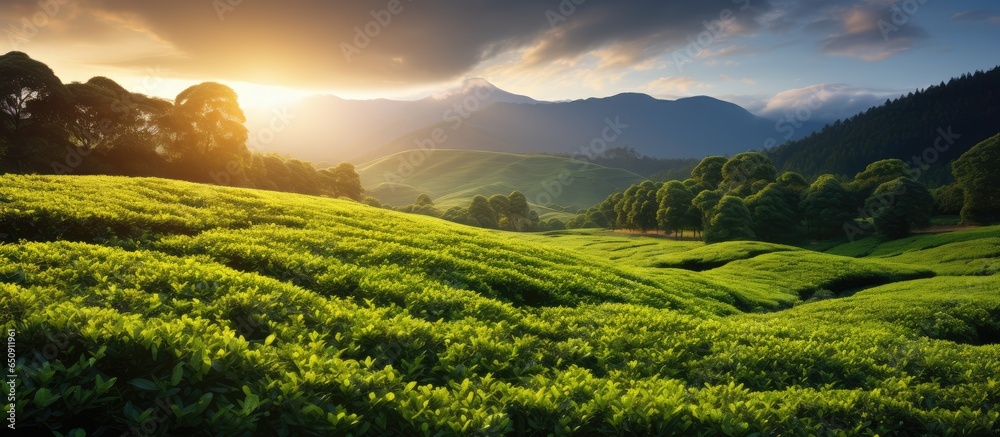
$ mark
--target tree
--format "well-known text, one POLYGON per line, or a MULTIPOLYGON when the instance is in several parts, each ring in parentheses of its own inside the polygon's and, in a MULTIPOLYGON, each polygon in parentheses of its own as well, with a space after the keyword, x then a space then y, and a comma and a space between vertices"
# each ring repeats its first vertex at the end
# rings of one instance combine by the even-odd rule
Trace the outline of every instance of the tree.
POLYGON ((948 215, 959 215, 964 205, 964 193, 961 187, 956 182, 948 185, 943 186, 931 191, 935 206, 934 210, 935 214, 948 215))
POLYGON ((99 149, 106 152, 116 149, 136 149, 140 147, 147 151, 143 155, 156 154, 154 145, 160 141, 156 135, 160 129, 151 121, 161 116, 168 110, 171 104, 164 100, 129 92, 112 80, 104 77, 93 77, 85 83, 74 82, 66 86, 70 99, 70 109, 66 112, 63 121, 72 143, 86 150, 99 149))
POLYGON ((501 194, 496 194, 489 197, 488 201, 491 207, 498 215, 498 217, 505 216, 509 214, 510 204, 509 198, 501 194))
POLYGON ((682 237, 684 228, 692 226, 690 211, 692 205, 693 195, 682 182, 676 181, 670 181, 663 185, 657 193, 657 197, 659 200, 659 208, 657 214, 657 218, 660 228, 674 232, 682 237))
POLYGON ((799 239, 801 224, 801 218, 798 212, 797 196, 790 188, 786 188, 776 182, 769 185, 756 194, 746 199, 746 205, 751 215, 754 233, 759 240, 778 243, 794 243, 799 239))
POLYGON ((481 195, 477 195, 473 199, 469 208, 468 213, 471 219, 475 221, 479 227, 491 229, 498 229, 498 221, 499 219, 496 213, 491 207, 487 198, 481 195))
POLYGON ((599 208, 595 206, 586 211, 583 215, 585 223, 589 223, 591 227, 604 228, 608 228, 610 225, 607 220, 603 213, 600 212, 599 208))
POLYGON ((811 235, 818 238, 824 238, 832 236, 841 231, 845 225, 855 216, 852 212, 854 203, 852 196, 833 175, 822 175, 808 188, 803 192, 800 207, 806 226, 807 232, 811 235))
POLYGON ((911 229, 931 226, 930 213, 933 206, 933 199, 923 184, 908 177, 900 177, 892 181, 884 183, 878 186, 866 201, 866 210, 870 211, 876 230, 884 236, 891 239, 901 238, 909 234, 911 229))
POLYGON ((709 226, 705 229, 705 241, 709 244, 725 241, 752 240, 756 237, 752 229, 753 222, 749 211, 741 198, 727 195, 722 198, 717 205, 709 226))
POLYGON ((166 158, 157 150, 164 141, 163 131, 158 123, 174 105, 169 101, 127 91, 117 83, 107 77, 95 77, 82 84, 71 84, 67 86, 74 98, 74 117, 66 117, 77 126, 67 127, 68 131, 77 135, 78 140, 74 142, 81 146, 86 143, 81 139, 88 136, 96 141, 90 145, 114 173, 128 175, 153 175, 168 176, 166 158))
POLYGON ((725 163, 722 169, 723 180, 721 186, 728 194, 745 197, 754 193, 755 183, 762 182, 756 186, 761 189, 767 184, 775 181, 777 176, 777 170, 769 158, 758 152, 745 152, 736 155, 725 163))
POLYGON ((414 205, 419 206, 433 206, 434 203, 429 195, 425 193, 421 193, 423 194, 418 195, 414 202, 414 205))
POLYGON ((604 227, 614 230, 617 228, 617 221, 616 206, 622 201, 623 195, 621 192, 615 192, 606 198, 597 208, 599 213, 604 219, 605 223, 604 227))
POLYGON ((22 52, 11 52, 0 56, 0 137, 4 137, 5 148, 0 149, 0 156, 6 156, 11 163, 11 167, 20 171, 53 171, 49 166, 67 153, 62 149, 67 145, 64 133, 59 121, 63 114, 69 107, 67 93, 64 86, 47 65, 32 59, 22 52))
POLYGON ((616 207, 619 228, 635 229, 645 232, 646 230, 658 228, 657 213, 659 206, 657 198, 658 185, 648 180, 638 184, 630 186, 623 195, 623 199, 616 207))
POLYGON ((332 169, 326 169, 332 181, 332 194, 336 197, 346 197, 346 198, 360 201, 365 191, 361 186, 361 177, 354 168, 354 164, 347 162, 342 162, 332 169))
POLYGON ((245 126, 246 118, 239 104, 237 93, 227 86, 212 82, 207 82, 184 89, 176 98, 173 106, 162 122, 169 129, 172 139, 166 144, 170 157, 178 164, 182 178, 194 181, 210 181, 212 173, 230 166, 230 161, 240 166, 249 155, 246 145, 248 132, 245 126))
MULTIPOLYGON (((404 212, 425 215, 433 217, 442 217, 441 211, 435 207, 435 206, 429 195, 421 193, 423 194, 418 195, 413 204, 399 209, 404 212)), ((468 217, 468 210, 463 208, 463 214, 468 217)), ((478 226, 478 224, 474 222, 470 223, 466 223, 474 226, 478 226)))
POLYGON ((805 190, 810 185, 806 179, 796 172, 785 172, 778 177, 776 181, 780 186, 791 190, 798 194, 805 190))
POLYGON ((0 114, 2 121, 0 129, 16 138, 28 125, 40 121, 38 112, 34 107, 48 99, 51 104, 47 107, 65 106, 67 97, 64 86, 48 65, 30 58, 27 54, 15 51, 0 56, 0 114))
POLYGON ((557 219, 551 219, 546 222, 546 226, 548 230, 553 231, 564 230, 568 228, 561 220, 557 219))
POLYGON ((478 222, 475 222, 471 217, 467 209, 459 206, 457 206, 449 209, 440 217, 445 220, 469 226, 478 226, 478 222))
POLYGON ((629 213, 632 209, 632 205, 636 199, 636 194, 639 189, 639 184, 633 184, 626 189, 621 198, 620 201, 615 204, 615 228, 628 229, 632 228, 628 220, 629 213))
POLYGON ((691 178, 702 185, 704 189, 712 190, 717 189, 723 180, 723 176, 722 169, 729 160, 725 157, 721 156, 710 156, 703 159, 691 172, 691 178))
POLYGON ((501 224, 500 228, 517 232, 532 231, 537 227, 537 220, 532 220, 530 207, 524 194, 519 191, 513 191, 508 197, 508 202, 507 213, 501 220, 501 224))
POLYGON ((887 182, 892 181, 900 177, 910 178, 912 177, 909 166, 904 161, 897 159, 885 159, 869 164, 864 171, 858 173, 849 186, 850 191, 854 193, 859 203, 865 201, 875 190, 879 186, 887 182))
POLYGON ((997 222, 1000 218, 1000 157, 1000 133, 978 144, 953 162, 952 170, 958 184, 964 192, 964 205, 961 211, 962 220, 975 223, 987 224, 997 222))
POLYGON ((698 194, 692 201, 692 205, 700 215, 701 226, 698 227, 704 230, 708 228, 716 207, 724 195, 723 190, 705 190, 698 194))

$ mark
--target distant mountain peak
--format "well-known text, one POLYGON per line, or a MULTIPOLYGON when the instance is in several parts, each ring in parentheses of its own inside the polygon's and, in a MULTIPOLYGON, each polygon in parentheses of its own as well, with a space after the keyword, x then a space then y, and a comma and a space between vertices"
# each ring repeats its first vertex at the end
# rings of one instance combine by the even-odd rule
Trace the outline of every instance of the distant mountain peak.
POLYGON ((478 88, 484 88, 490 90, 500 90, 497 87, 487 80, 483 78, 467 78, 462 81, 461 89, 466 93, 471 90, 478 88))
POLYGON ((489 96, 485 100, 491 103, 499 102, 512 103, 538 103, 538 101, 526 96, 510 93, 499 88, 494 85, 486 79, 477 77, 463 79, 460 85, 440 93, 435 94, 431 96, 432 99, 440 101, 451 99, 457 96, 464 98, 468 96, 473 96, 480 98, 484 95, 489 96))

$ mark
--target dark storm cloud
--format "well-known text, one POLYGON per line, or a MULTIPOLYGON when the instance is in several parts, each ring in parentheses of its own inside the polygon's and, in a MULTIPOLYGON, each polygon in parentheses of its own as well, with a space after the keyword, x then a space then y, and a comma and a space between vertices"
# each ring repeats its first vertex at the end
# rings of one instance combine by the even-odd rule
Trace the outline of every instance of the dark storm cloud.
MULTIPOLYGON (((437 0, 304 1, 224 0, 139 1, 131 0, 46 0, 71 4, 90 17, 78 21, 72 28, 76 36, 52 29, 50 37, 86 38, 87 27, 99 33, 113 27, 143 33, 176 49, 162 67, 186 74, 258 81, 291 81, 313 85, 377 85, 435 81, 458 77, 483 61, 516 50, 525 50, 524 65, 535 65, 575 57, 596 49, 619 50, 623 59, 643 60, 685 43, 726 10, 732 11, 737 31, 751 31, 756 28, 756 18, 771 7, 763 0, 710 0, 706 1, 656 0, 632 1, 590 0, 437 0)), ((13 4, 30 12, 38 1, 3 1, 4 9, 13 4)))

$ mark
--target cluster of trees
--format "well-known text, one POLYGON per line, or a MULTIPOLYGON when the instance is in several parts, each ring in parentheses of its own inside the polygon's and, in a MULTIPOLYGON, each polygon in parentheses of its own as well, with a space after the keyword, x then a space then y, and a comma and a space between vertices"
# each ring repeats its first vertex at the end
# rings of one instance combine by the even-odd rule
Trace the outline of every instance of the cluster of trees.
POLYGON ((931 186, 938 186, 953 182, 948 164, 980 142, 996 133, 1000 109, 1000 67, 984 72, 978 71, 902 96, 844 120, 826 126, 820 131, 800 140, 790 142, 766 151, 779 169, 797 172, 809 178, 817 177, 822 174, 853 175, 870 163, 883 159, 900 158, 925 172, 920 179, 931 186))
POLYGON ((934 208, 962 198, 962 216, 971 221, 986 222, 997 220, 1000 203, 1000 182, 993 169, 1000 168, 1000 135, 977 146, 955 163, 956 186, 936 190, 939 195, 936 200, 908 164, 898 159, 881 160, 871 164, 848 182, 826 173, 810 183, 797 172, 780 173, 767 156, 756 152, 741 153, 731 158, 716 156, 706 158, 697 165, 687 180, 662 183, 646 181, 610 196, 600 204, 579 214, 568 223, 568 227, 602 227, 611 229, 664 230, 681 237, 687 229, 709 242, 753 239, 779 243, 795 243, 807 238, 824 239, 844 234, 851 239, 876 232, 890 238, 905 236, 913 229, 929 226, 934 208))
POLYGON ((246 145, 248 138, 245 116, 235 91, 225 85, 209 82, 193 86, 181 92, 173 102, 128 91, 113 80, 97 76, 84 83, 63 84, 48 66, 18 51, 0 56, 0 172, 63 174, 102 174, 165 177, 192 181, 358 199, 362 198, 360 179, 350 163, 327 169, 317 169, 307 162, 251 152, 246 145))
MULTIPOLYGON (((492 195, 488 198, 482 195, 475 196, 468 207, 457 206, 448 209, 443 212, 435 206, 430 196, 426 194, 420 194, 411 205, 395 208, 388 208, 403 212, 427 215, 470 226, 491 229, 497 229, 516 232, 528 232, 558 230, 566 229, 565 223, 557 219, 541 220, 537 212, 531 209, 524 194, 519 191, 514 191, 509 195, 505 196, 501 194, 492 195)), ((368 198, 365 202, 373 206, 387 207, 374 199, 368 198)))

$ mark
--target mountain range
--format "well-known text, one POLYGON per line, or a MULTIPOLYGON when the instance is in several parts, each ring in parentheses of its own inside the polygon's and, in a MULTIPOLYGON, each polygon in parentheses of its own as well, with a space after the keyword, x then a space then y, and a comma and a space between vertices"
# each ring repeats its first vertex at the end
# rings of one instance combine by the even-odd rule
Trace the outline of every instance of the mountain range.
MULTIPOLYGON (((706 96, 667 100, 657 99, 645 94, 627 93, 609 97, 557 102, 544 102, 504 91, 482 79, 468 79, 459 87, 448 92, 410 101, 380 99, 372 100, 349 100, 327 95, 312 97, 291 106, 289 123, 265 145, 283 154, 323 164, 346 161, 360 164, 406 150, 420 148, 479 150, 513 153, 548 153, 598 155, 606 148, 629 146, 644 155, 663 158, 699 158, 711 155, 728 155, 765 147, 769 138, 783 144, 785 138, 776 121, 758 117, 737 105, 706 96)), ((822 126, 817 122, 796 130, 799 138, 822 126)), ((267 122, 266 118, 250 117, 251 130, 267 122)))

